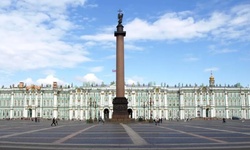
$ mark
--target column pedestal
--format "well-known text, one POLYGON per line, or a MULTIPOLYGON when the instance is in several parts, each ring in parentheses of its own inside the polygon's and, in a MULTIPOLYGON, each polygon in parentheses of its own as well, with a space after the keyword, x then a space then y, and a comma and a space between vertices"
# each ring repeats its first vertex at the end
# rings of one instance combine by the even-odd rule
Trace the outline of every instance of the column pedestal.
POLYGON ((115 97, 113 100, 113 111, 112 120, 110 121, 115 122, 130 122, 131 118, 130 120, 128 113, 127 106, 128 103, 126 98, 124 97, 115 97))

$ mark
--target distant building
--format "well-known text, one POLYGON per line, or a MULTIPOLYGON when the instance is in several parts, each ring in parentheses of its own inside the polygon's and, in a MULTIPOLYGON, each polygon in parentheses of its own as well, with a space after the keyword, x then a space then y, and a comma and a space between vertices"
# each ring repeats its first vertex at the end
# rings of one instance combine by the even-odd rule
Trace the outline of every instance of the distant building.
MULTIPOLYGON (((215 85, 215 80, 212 73, 209 79, 209 86, 190 86, 192 85, 170 87, 166 84, 159 86, 157 86, 150 84, 148 86, 139 84, 125 87, 125 96, 128 100, 128 116, 135 119, 142 118, 148 119, 157 117, 169 120, 172 119, 181 119, 202 117, 203 118, 231 118, 235 116, 246 119, 250 119, 250 91, 249 87, 241 87, 240 85, 228 86, 215 85)), ((0 119, 29 118, 33 118, 37 117, 44 118, 57 118, 69 120, 74 119, 81 120, 92 119, 101 117, 107 119, 112 117, 113 108, 112 101, 116 94, 115 86, 114 83, 108 86, 103 84, 99 86, 87 84, 81 87, 65 86, 58 86, 55 81, 52 85, 40 86, 34 85, 26 86, 22 81, 16 86, 14 85, 8 88, 4 87, 0 88, 0 119)))

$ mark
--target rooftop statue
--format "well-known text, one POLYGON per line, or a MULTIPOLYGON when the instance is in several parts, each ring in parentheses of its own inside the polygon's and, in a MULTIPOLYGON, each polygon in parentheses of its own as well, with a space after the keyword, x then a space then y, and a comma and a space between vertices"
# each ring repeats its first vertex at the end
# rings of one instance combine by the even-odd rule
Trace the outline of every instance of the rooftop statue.
POLYGON ((118 25, 121 25, 122 23, 123 15, 122 10, 119 10, 118 13, 118 25))

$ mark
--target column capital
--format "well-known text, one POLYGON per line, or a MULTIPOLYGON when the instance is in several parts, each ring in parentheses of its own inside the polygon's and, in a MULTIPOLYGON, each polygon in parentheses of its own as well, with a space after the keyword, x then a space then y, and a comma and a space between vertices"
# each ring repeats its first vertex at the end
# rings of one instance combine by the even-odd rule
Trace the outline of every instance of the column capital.
POLYGON ((123 31, 123 26, 121 25, 117 25, 117 31, 114 32, 114 36, 121 36, 119 35, 123 36, 126 36, 126 31, 123 31))

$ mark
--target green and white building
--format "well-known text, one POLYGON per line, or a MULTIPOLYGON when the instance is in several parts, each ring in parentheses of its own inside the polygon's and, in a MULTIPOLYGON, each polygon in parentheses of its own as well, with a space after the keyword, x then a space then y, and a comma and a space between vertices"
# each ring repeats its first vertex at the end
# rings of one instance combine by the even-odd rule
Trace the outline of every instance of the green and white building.
MULTIPOLYGON (((169 120, 172 119, 182 119, 202 117, 203 118, 231 118, 235 116, 246 119, 250 119, 250 91, 249 87, 233 86, 221 86, 215 85, 214 77, 211 75, 208 86, 193 86, 189 85, 183 86, 173 86, 173 87, 166 85, 157 86, 153 85, 133 85, 125 87, 125 96, 128 100, 128 116, 135 119, 142 118, 148 119, 157 117, 169 120)), ((103 85, 105 84, 94 86, 89 84, 85 84, 81 87, 66 86, 64 87, 54 82, 53 85, 39 86, 33 85, 27 86, 21 81, 17 86, 13 85, 8 88, 4 87, 0 88, 0 119, 33 118, 37 117, 42 118, 52 118, 67 119, 85 120, 90 118, 94 119, 100 117, 107 119, 112 118, 113 108, 112 101, 116 94, 115 85, 103 85)))

